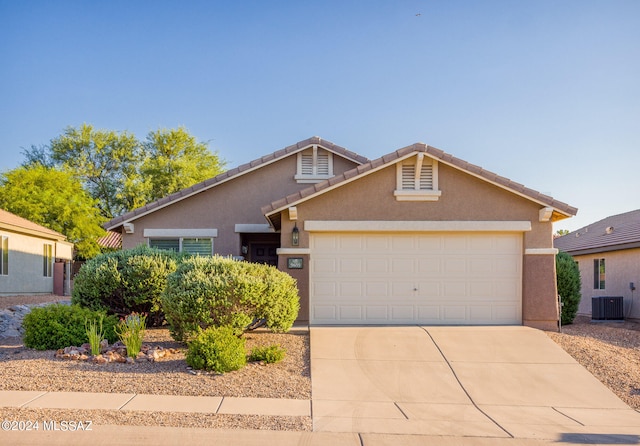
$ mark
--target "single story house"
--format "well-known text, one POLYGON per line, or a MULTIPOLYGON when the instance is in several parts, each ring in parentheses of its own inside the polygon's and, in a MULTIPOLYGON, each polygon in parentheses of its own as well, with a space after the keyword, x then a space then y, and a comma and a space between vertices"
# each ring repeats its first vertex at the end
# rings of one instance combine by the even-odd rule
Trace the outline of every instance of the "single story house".
POLYGON ((314 136, 111 220, 104 228, 121 233, 123 250, 141 244, 167 249, 205 254, 213 253, 276 265, 297 279, 301 304, 299 319, 314 325, 331 324, 523 324, 541 328, 557 329, 558 314, 552 222, 576 215, 577 209, 420 142, 398 150, 373 161, 314 136))
POLYGON ((0 296, 32 294, 47 294, 66 295, 70 294, 70 263, 73 258, 73 244, 66 241, 66 237, 62 234, 32 222, 7 211, 0 209, 0 296))
POLYGON ((640 319, 640 302, 637 298, 637 289, 640 285, 640 209, 625 213, 611 216, 555 239, 554 243, 555 247, 572 255, 579 265, 582 287, 581 292, 582 296, 577 314, 592 315, 592 298, 603 296, 623 296, 623 317, 640 319))

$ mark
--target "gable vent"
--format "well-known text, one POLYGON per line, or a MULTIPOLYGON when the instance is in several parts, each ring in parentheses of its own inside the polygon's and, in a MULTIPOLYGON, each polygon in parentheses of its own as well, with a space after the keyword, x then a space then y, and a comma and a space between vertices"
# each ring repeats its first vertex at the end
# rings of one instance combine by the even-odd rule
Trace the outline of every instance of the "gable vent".
POLYGON ((415 165, 411 164, 406 165, 402 165, 402 190, 415 190, 415 165))
POLYGON ((420 173, 417 184, 416 185, 415 164, 406 164, 402 166, 402 190, 433 190, 434 183, 433 172, 433 165, 429 164, 423 164, 420 173))
POLYGON ((323 151, 323 154, 318 150, 317 157, 317 175, 330 175, 329 158, 329 154, 323 151))
POLYGON ((311 154, 302 154, 301 159, 301 174, 304 175, 313 175, 313 154, 309 153, 311 154))
POLYGON ((433 190, 433 166, 430 164, 423 164, 420 174, 419 185, 420 190, 433 190))

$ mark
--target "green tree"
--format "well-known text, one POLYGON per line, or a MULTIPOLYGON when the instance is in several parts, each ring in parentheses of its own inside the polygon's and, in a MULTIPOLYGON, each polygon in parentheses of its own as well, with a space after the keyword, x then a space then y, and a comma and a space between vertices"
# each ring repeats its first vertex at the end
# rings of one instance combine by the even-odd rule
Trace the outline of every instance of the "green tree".
POLYGON ((561 321, 563 325, 571 324, 576 315, 581 296, 581 281, 579 267, 571 255, 565 252, 561 251, 556 255, 557 290, 562 302, 561 321))
POLYGON ((75 244, 78 257, 89 258, 98 254, 100 250, 95 240, 106 233, 101 225, 104 221, 97 208, 95 200, 84 191, 79 181, 71 173, 34 163, 30 168, 22 167, 0 174, 0 207, 15 214, 65 235, 69 241, 75 244))
POLYGON ((149 133, 146 139, 142 144, 143 159, 139 171, 139 182, 135 191, 132 195, 136 197, 135 207, 141 206, 149 202, 154 201, 205 180, 213 177, 222 172, 225 164, 219 157, 217 153, 210 152, 206 143, 198 142, 185 128, 181 127, 177 129, 160 129, 149 133))
POLYGON ((98 206, 103 216, 108 219, 132 209, 132 198, 127 195, 127 187, 138 175, 137 171, 141 158, 140 145, 134 135, 126 132, 119 133, 111 130, 95 130, 92 125, 84 124, 78 128, 68 127, 61 136, 52 139, 50 145, 51 159, 58 165, 73 172, 82 182, 88 193, 97 200, 98 206))

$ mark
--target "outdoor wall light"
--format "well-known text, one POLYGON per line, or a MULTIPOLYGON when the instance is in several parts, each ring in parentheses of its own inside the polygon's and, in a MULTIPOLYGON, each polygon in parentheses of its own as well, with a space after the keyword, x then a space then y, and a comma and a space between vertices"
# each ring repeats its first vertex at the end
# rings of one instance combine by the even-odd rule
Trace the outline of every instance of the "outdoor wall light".
POLYGON ((299 244, 299 230, 297 227, 297 223, 295 223, 292 232, 292 246, 298 246, 299 244))

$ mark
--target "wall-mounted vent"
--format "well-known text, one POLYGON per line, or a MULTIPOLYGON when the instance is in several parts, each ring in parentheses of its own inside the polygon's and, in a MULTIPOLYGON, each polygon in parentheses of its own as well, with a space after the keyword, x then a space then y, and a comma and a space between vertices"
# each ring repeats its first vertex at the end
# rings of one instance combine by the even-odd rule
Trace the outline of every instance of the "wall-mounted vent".
POLYGON ((624 314, 623 296, 601 296, 592 298, 592 320, 624 320, 624 314))

